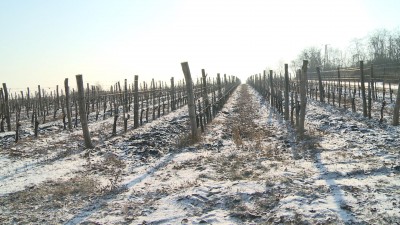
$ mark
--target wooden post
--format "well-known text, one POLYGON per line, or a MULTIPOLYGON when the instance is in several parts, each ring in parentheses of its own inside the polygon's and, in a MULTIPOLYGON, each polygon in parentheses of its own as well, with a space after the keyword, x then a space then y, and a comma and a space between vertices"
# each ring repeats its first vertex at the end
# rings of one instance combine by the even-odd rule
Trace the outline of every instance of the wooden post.
POLYGON ((70 103, 69 100, 70 102, 69 90, 68 79, 67 77, 64 81, 65 90, 66 100, 65 98, 66 104, 68 125, 68 128, 71 132, 72 128, 71 111, 70 107, 70 103))
POLYGON ((322 83, 322 79, 320 71, 320 67, 318 67, 316 68, 318 77, 319 85, 320 98, 320 102, 324 102, 325 100, 325 94, 324 87, 322 83))
POLYGON ((274 93, 273 88, 273 72, 272 70, 268 71, 270 72, 269 77, 270 83, 269 81, 270 87, 270 105, 273 106, 273 98, 274 94, 272 93, 274 93))
POLYGON ((336 86, 334 82, 332 89, 332 104, 335 105, 335 95, 336 91, 335 93, 337 87, 336 86))
POLYGON ((204 113, 202 111, 201 102, 199 98, 198 100, 198 105, 199 117, 199 121, 201 129, 201 132, 204 132, 203 117, 204 113))
POLYGON ((372 101, 371 90, 371 77, 368 82, 368 118, 371 118, 372 101))
POLYGON ((149 121, 148 117, 149 111, 149 104, 150 94, 150 90, 148 90, 148 86, 145 82, 146 97, 146 113, 145 115, 146 119, 146 123, 150 122, 149 121))
POLYGON ((65 102, 63 101, 64 93, 63 95, 63 91, 61 88, 61 99, 60 104, 62 112, 62 114, 63 128, 65 131, 67 123, 66 120, 67 115, 65 109, 65 102))
POLYGON ((188 99, 188 107, 190 120, 191 126, 192 138, 195 139, 196 139, 198 135, 197 130, 196 117, 195 106, 195 102, 193 92, 192 80, 190 71, 189 66, 187 62, 182 62, 181 64, 182 68, 185 78, 187 91, 188 99))
POLYGON ((119 103, 120 105, 119 96, 121 95, 121 91, 120 84, 119 81, 115 86, 114 91, 115 89, 114 94, 113 102, 114 106, 114 118, 112 134, 114 136, 116 135, 117 123, 119 116, 119 103), (118 98, 118 99, 115 98, 119 97, 118 98))
MULTIPOLYGON (((288 68, 288 64, 285 64, 285 89, 284 96, 285 100, 284 111, 284 117, 287 122, 289 119, 289 79, 288 68)), ((265 78, 265 73, 264 76, 265 78)))
POLYGON ((222 91, 220 74, 218 72, 217 76, 217 80, 218 94, 218 104, 220 104, 219 102, 222 97, 222 91))
POLYGON ((354 87, 354 88, 351 101, 352 101, 352 111, 355 112, 356 112, 355 98, 356 94, 356 87, 354 87))
POLYGON ((106 118, 107 103, 107 99, 108 99, 107 95, 104 95, 102 99, 103 101, 103 120, 107 119, 106 118))
POLYGON ((397 94, 396 101, 393 114, 393 124, 394 126, 398 126, 399 124, 399 117, 400 101, 400 81, 399 79, 398 85, 398 89, 397 94))
POLYGON ((53 117, 55 120, 57 112, 60 107, 59 91, 59 87, 60 86, 56 85, 56 99, 54 109, 54 113, 53 117))
POLYGON ((129 118, 127 109, 128 101, 128 94, 127 83, 127 79, 125 79, 124 82, 124 92, 122 96, 123 98, 123 113, 124 129, 125 134, 127 131, 127 122, 129 118))
POLYGON ((304 127, 306 110, 307 98, 306 94, 307 90, 307 80, 308 82, 307 76, 307 72, 308 60, 303 60, 303 65, 301 73, 300 86, 300 111, 299 130, 298 130, 300 138, 302 138, 304 135, 304 127))
POLYGON ((100 112, 100 104, 101 98, 99 90, 99 86, 94 86, 95 96, 97 97, 95 97, 96 113, 96 120, 97 122, 100 112))
POLYGON ((27 118, 29 118, 29 111, 31 107, 30 94, 30 90, 28 86, 27 91, 27 95, 26 110, 27 118))
POLYGON ((110 116, 113 116, 113 102, 115 97, 113 91, 113 85, 111 85, 110 88, 110 95, 109 100, 110 112, 110 116))
POLYGON ((327 90, 326 94, 328 94, 326 96, 328 100, 327 103, 330 104, 330 100, 331 96, 330 90, 331 86, 330 87, 330 82, 328 82, 327 84, 326 82, 327 90))
POLYGON ((227 84, 227 78, 225 73, 224 75, 224 86, 228 85, 227 84))
POLYGON ((42 89, 42 90, 41 94, 42 92, 43 102, 44 100, 43 104, 44 102, 43 109, 43 115, 42 113, 43 119, 43 124, 46 123, 46 114, 47 116, 48 110, 46 110, 47 108, 47 104, 46 97, 44 89, 42 89), (47 111, 47 113, 45 112, 47 111))
POLYGON ((42 115, 43 113, 42 103, 41 90, 40 85, 38 85, 38 89, 39 103, 39 110, 38 108, 39 112, 38 110, 39 114, 37 115, 42 115))
POLYGON ((171 94, 170 100, 171 98, 171 111, 175 111, 176 109, 176 97, 175 88, 174 81, 174 77, 171 77, 171 92, 170 96, 171 94))
MULTIPOLYGON (((290 116, 291 120, 290 120, 293 125, 294 122, 294 118, 293 120, 294 113, 293 113, 295 108, 295 104, 294 95, 293 97, 294 93, 292 90, 290 96, 291 98, 291 111, 290 116)), ((294 88, 293 89, 294 91, 294 88)))
POLYGON ((135 75, 134 80, 134 128, 138 128, 139 126, 139 88, 138 75, 135 75))
POLYGON ((338 66, 337 70, 338 76, 338 93, 339 91, 338 96, 339 94, 338 98, 339 108, 341 107, 341 103, 342 91, 342 86, 340 74, 340 69, 338 66))
POLYGON ((344 109, 346 109, 347 108, 346 103, 347 90, 347 86, 346 82, 344 82, 345 86, 344 84, 344 95, 343 93, 344 97, 343 104, 344 109))
POLYGON ((213 82, 211 82, 211 78, 209 78, 209 82, 211 85, 211 90, 210 88, 211 96, 210 111, 210 119, 211 121, 214 117, 215 119, 214 115, 214 111, 215 95, 214 79, 213 77, 213 82))
POLYGON ((89 83, 87 83, 86 90, 86 96, 87 94, 86 99, 87 103, 86 101, 86 106, 87 118, 89 118, 90 110, 90 88, 89 83))
POLYGON ((19 130, 21 125, 20 122, 20 110, 18 110, 18 107, 21 107, 18 105, 18 101, 16 104, 16 108, 17 108, 15 112, 16 116, 16 127, 15 142, 17 143, 19 139, 19 130))
POLYGON ((156 110, 155 112, 156 108, 155 110, 156 102, 156 88, 154 78, 153 78, 151 83, 152 93, 152 119, 155 120, 156 114, 155 115, 156 110))
POLYGON ((265 86, 267 86, 266 71, 267 70, 263 70, 263 75, 262 88, 263 86, 262 90, 263 89, 262 95, 265 99, 267 95, 267 90, 266 92, 267 87, 265 86))
POLYGON ((7 131, 11 131, 11 121, 10 114, 9 101, 8 90, 6 84, 6 83, 1 84, 3 85, 4 96, 5 104, 5 112, 7 127, 7 131))
POLYGON ((157 91, 158 99, 158 111, 157 118, 160 118, 161 102, 161 98, 162 92, 161 80, 159 83, 159 91, 157 91))
POLYGON ((4 89, 0 88, 0 132, 5 132, 4 127, 4 121, 5 117, 4 114, 5 109, 4 109, 5 107, 3 94, 3 90, 4 89))
POLYGON ((87 119, 86 114, 85 95, 84 91, 82 75, 76 75, 77 84, 78 92, 78 99, 79 107, 80 119, 85 142, 85 147, 88 148, 94 148, 93 143, 92 145, 90 134, 89 132, 87 119))
POLYGON ((371 87, 372 95, 372 99, 376 100, 374 99, 376 99, 375 96, 375 90, 376 92, 378 91, 374 89, 376 88, 374 84, 375 82, 374 77, 373 64, 371 64, 371 72, 370 79, 371 87))
POLYGON ((206 116, 207 120, 207 124, 209 122, 211 117, 210 114, 209 102, 207 90, 207 78, 206 80, 207 74, 206 76, 205 71, 206 70, 202 69, 203 92, 203 100, 205 104, 205 109, 204 109, 206 116))
POLYGON ((363 65, 363 61, 360 61, 360 65, 361 79, 361 90, 362 94, 363 108, 363 116, 366 117, 368 116, 367 111, 367 103, 366 99, 365 84, 364 72, 363 65))
POLYGON ((386 92, 385 85, 385 74, 386 68, 384 68, 383 71, 383 88, 382 93, 383 91, 382 95, 383 93, 383 97, 382 101, 385 101, 385 96, 386 92))
POLYGON ((96 93, 95 86, 93 85, 91 85, 91 91, 92 89, 91 94, 92 92, 91 96, 91 100, 90 101, 92 106, 91 111, 92 112, 96 111, 95 110, 94 105, 95 105, 96 93))
POLYGON ((39 112, 38 109, 39 111, 38 106, 38 104, 37 101, 34 107, 34 116, 33 114, 34 122, 34 136, 37 137, 38 135, 39 122, 38 119, 39 112))
POLYGON ((167 86, 165 82, 162 90, 159 91, 162 93, 162 113, 164 117, 165 113, 165 106, 167 106, 167 110, 169 111, 169 93, 166 91, 162 91, 165 90, 166 90, 167 86), (164 102, 167 101, 167 103, 164 102))

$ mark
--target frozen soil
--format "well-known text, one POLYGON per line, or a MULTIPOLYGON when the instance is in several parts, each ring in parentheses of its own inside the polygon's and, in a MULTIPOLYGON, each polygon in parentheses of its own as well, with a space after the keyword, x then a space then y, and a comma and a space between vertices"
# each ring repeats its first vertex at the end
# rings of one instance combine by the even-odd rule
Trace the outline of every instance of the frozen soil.
MULTIPOLYGON (((5 224, 225 224, 393 224, 400 223, 400 177, 399 128, 365 118, 358 114, 310 100, 307 107, 306 136, 302 141, 298 139, 291 124, 283 120, 255 90, 247 85, 240 85, 220 112, 207 126, 205 131, 196 142, 189 135, 186 107, 162 117, 139 128, 112 138, 99 132, 92 135, 97 148, 90 151, 84 150, 79 129, 73 132, 60 131, 38 139, 30 139, 1 151, 0 160, 0 223, 5 224)), ((105 127, 112 120, 91 125, 105 127)))

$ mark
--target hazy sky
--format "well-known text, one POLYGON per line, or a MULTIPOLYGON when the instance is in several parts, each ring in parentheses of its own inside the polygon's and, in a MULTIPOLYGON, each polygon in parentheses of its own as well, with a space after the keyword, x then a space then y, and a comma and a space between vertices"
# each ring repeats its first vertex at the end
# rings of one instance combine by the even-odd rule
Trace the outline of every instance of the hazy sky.
POLYGON ((188 60, 193 77, 199 75, 203 67, 209 75, 213 76, 217 73, 240 76, 244 79, 249 75, 262 72, 266 67, 273 68, 283 62, 288 64, 304 47, 329 45, 334 47, 345 48, 353 38, 360 38, 377 28, 396 29, 400 24, 400 0, 375 1, 347 0, 324 1, 266 0, 140 0, 0 0, 0 82, 5 83, 12 89, 35 87, 39 84, 45 87, 55 87, 56 84, 63 85, 64 78, 69 78, 72 84, 76 83, 75 74, 83 74, 84 83, 101 84, 108 84, 125 79, 133 81, 133 75, 139 75, 140 80, 154 79, 167 81, 173 76, 177 79, 184 79, 180 63, 188 60))

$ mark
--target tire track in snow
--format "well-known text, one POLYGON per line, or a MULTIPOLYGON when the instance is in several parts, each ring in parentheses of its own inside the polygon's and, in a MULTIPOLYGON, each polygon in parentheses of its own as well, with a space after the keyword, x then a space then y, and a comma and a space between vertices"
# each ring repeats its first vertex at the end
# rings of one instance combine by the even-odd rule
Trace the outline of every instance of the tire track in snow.
POLYGON ((78 224, 82 222, 93 214, 102 209, 102 206, 115 199, 118 195, 122 193, 127 189, 129 189, 142 182, 147 178, 151 176, 160 169, 164 167, 170 163, 179 153, 173 153, 175 154, 170 153, 163 157, 157 162, 152 166, 146 170, 146 172, 141 174, 137 176, 131 180, 121 185, 117 190, 113 191, 112 196, 106 195, 97 200, 93 203, 86 207, 80 210, 81 212, 75 216, 65 223, 67 225, 73 225, 78 224))
MULTIPOLYGON (((336 210, 342 220, 346 223, 358 222, 359 220, 354 216, 354 212, 351 208, 351 200, 346 198, 345 193, 337 179, 347 179, 346 175, 337 177, 338 170, 331 171, 328 167, 330 162, 324 162, 321 152, 338 151, 345 148, 349 152, 353 152, 352 148, 365 152, 372 151, 376 154, 382 152, 380 145, 384 145, 388 147, 393 146, 392 142, 386 143, 382 143, 382 139, 372 138, 361 138, 372 132, 374 136, 377 135, 382 135, 394 140, 396 139, 391 129, 383 129, 378 126, 370 127, 370 123, 375 123, 365 118, 361 117, 357 114, 353 113, 344 114, 340 109, 333 107, 327 107, 316 101, 311 101, 309 106, 308 116, 310 121, 307 123, 308 127, 318 130, 320 129, 326 132, 321 140, 327 143, 319 147, 315 157, 315 166, 319 171, 321 179, 325 181, 331 191, 331 195, 336 206, 336 210), (331 140, 339 140, 343 141, 333 149, 331 149, 332 145, 331 140), (329 126, 321 124, 321 119, 316 119, 316 117, 322 117, 323 122, 329 121, 329 126)), ((374 176, 374 172, 380 172, 385 167, 379 167, 368 171, 374 176)), ((356 160, 355 163, 363 163, 363 160, 356 160)), ((353 173, 358 171, 351 171, 345 173, 353 173)))
MULTIPOLYGON (((340 186, 336 183, 334 178, 329 177, 329 171, 321 159, 320 152, 315 155, 314 165, 318 170, 320 179, 324 180, 331 191, 331 195, 333 198, 335 208, 333 209, 344 222, 352 221, 356 221, 356 218, 349 212, 344 209, 348 206, 343 190, 341 190, 340 186)), ((278 126, 286 126, 288 134, 288 138, 291 143, 295 143, 299 141, 293 126, 288 122, 284 121, 282 115, 277 112, 275 108, 268 103, 261 95, 252 88, 255 96, 259 99, 261 108, 264 112, 269 111, 268 119, 267 123, 272 124, 274 120, 278 126)), ((292 144, 292 153, 294 159, 299 159, 300 155, 298 151, 298 147, 297 144, 292 144)), ((308 122, 307 124, 309 127, 310 125, 308 122)))

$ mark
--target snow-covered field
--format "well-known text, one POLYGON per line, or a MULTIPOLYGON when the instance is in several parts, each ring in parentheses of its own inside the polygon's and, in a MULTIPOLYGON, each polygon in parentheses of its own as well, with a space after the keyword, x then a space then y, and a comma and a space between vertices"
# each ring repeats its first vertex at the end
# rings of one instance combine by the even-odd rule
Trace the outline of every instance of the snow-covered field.
POLYGON ((182 108, 134 130, 111 138, 106 134, 112 124, 112 118, 91 124, 92 136, 96 148, 90 151, 83 150, 83 142, 80 129, 70 132, 58 130, 42 135, 37 139, 27 138, 0 151, 0 224, 257 224, 400 224, 400 128, 365 118, 358 114, 310 100, 307 106, 306 126, 307 134, 304 140, 297 140, 293 127, 282 119, 256 91, 247 85, 240 85, 216 118, 209 124, 199 140, 195 142, 189 139, 187 108, 182 108))

